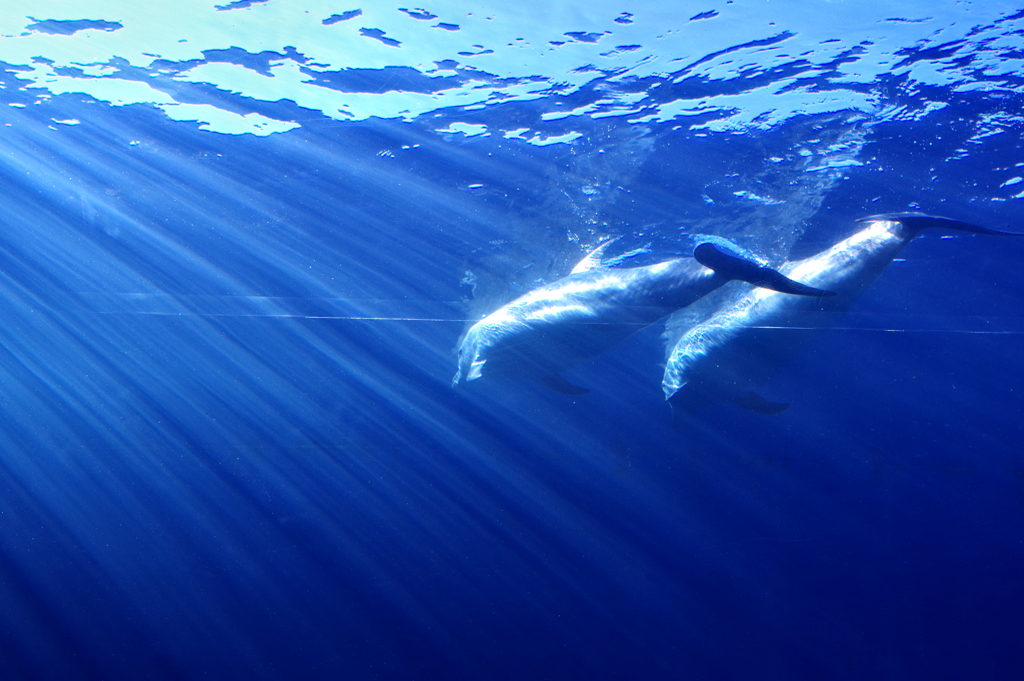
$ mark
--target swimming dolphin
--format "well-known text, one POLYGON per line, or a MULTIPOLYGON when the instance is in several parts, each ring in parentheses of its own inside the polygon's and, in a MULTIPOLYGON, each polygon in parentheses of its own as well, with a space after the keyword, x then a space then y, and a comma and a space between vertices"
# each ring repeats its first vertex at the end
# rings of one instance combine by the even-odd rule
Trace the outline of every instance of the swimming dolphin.
POLYGON ((985 228, 950 219, 915 213, 893 213, 862 218, 863 229, 821 253, 806 259, 788 262, 778 269, 782 274, 837 293, 831 298, 798 298, 754 288, 716 312, 711 318, 691 328, 677 341, 669 354, 664 373, 663 388, 666 398, 678 409, 688 401, 730 401, 758 413, 777 413, 787 408, 786 404, 772 404, 754 393, 754 389, 777 373, 796 355, 815 332, 832 324, 837 314, 845 312, 885 268, 923 228, 940 228, 990 235, 1024 236, 985 228))
POLYGON ((795 282, 760 264, 723 251, 710 243, 698 244, 692 258, 679 258, 643 267, 612 268, 601 265, 602 252, 610 242, 606 242, 587 255, 566 277, 536 289, 507 304, 470 327, 460 343, 458 369, 452 384, 479 380, 486 370, 488 376, 509 376, 531 379, 563 394, 583 394, 588 392, 563 380, 560 372, 578 363, 598 356, 636 331, 651 324, 735 279, 789 294, 818 297, 830 294, 795 282))

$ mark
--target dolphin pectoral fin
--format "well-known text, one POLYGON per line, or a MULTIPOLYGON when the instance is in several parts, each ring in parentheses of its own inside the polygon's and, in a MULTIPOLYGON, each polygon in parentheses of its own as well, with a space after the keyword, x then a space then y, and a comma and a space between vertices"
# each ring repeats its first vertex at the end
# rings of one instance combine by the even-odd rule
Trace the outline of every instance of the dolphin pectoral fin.
POLYGON ((769 402, 762 397, 752 392, 747 392, 737 398, 734 402, 740 407, 759 414, 770 415, 781 413, 789 408, 790 404, 782 404, 769 402))
POLYGON ((483 368, 487 360, 481 360, 477 359, 471 363, 464 377, 466 382, 481 379, 483 368))
POLYGON ((709 243, 703 243, 694 248, 693 256, 702 265, 712 270, 717 274, 726 278, 744 281, 760 287, 794 295, 822 297, 835 296, 835 292, 818 289, 792 280, 777 271, 741 257, 726 252, 709 243))
POLYGON ((557 374, 552 374, 537 379, 538 383, 558 393, 566 395, 582 395, 590 393, 588 389, 573 385, 557 374))

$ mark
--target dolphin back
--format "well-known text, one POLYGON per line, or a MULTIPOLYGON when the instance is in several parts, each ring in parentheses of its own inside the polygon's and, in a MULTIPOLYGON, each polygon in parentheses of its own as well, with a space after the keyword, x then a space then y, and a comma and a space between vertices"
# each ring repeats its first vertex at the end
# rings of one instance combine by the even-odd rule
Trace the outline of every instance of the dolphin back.
POLYGON ((859 219, 858 223, 881 221, 887 221, 898 222, 913 235, 924 229, 934 228, 988 235, 1017 236, 1024 236, 1024 233, 1017 233, 992 229, 948 218, 918 213, 890 213, 870 216, 859 219))
POLYGON ((777 271, 754 262, 723 251, 711 243, 702 243, 695 247, 693 254, 696 261, 721 276, 733 280, 741 280, 763 288, 794 295, 821 297, 835 296, 834 292, 814 288, 790 279, 777 271))

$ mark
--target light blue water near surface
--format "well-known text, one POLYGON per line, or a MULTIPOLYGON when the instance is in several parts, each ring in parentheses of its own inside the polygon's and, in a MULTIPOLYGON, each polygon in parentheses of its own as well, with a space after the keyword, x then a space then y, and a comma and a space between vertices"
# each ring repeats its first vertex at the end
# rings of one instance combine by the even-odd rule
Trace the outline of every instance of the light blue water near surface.
MULTIPOLYGON (((0 598, 0 670, 10 679, 797 679, 1016 678, 1024 664, 1020 575, 1024 565, 1022 239, 927 234, 914 241, 844 320, 763 391, 791 409, 772 418, 715 404, 678 429, 659 389, 666 342, 654 327, 568 377, 591 391, 573 398, 514 381, 453 391, 454 349, 467 325, 523 292, 564 275, 593 246, 614 235, 622 266, 688 254, 692 233, 725 237, 775 263, 831 246, 868 213, 916 210, 1022 232, 1021 9, 1009 3, 712 2, 678 7, 656 2, 482 8, 452 1, 422 8, 269 2, 46 4, 26 18, 17 7, 0 13, 0 598)), ((727 289, 673 320, 670 335, 710 312, 730 294, 727 289)))

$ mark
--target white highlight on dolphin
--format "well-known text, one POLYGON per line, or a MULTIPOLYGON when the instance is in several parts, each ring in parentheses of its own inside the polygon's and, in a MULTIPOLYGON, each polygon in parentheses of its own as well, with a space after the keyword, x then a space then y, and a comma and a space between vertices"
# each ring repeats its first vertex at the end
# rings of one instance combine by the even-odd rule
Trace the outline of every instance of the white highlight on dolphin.
POLYGON ((822 296, 828 294, 788 279, 760 264, 725 252, 709 242, 697 245, 693 258, 679 258, 643 267, 612 268, 602 265, 601 256, 610 242, 606 242, 584 257, 568 276, 525 294, 474 324, 463 337, 459 350, 459 367, 452 384, 477 380, 486 375, 531 379, 564 394, 581 394, 588 391, 568 383, 560 375, 562 371, 605 352, 636 331, 650 325, 736 278, 796 295, 822 296))

